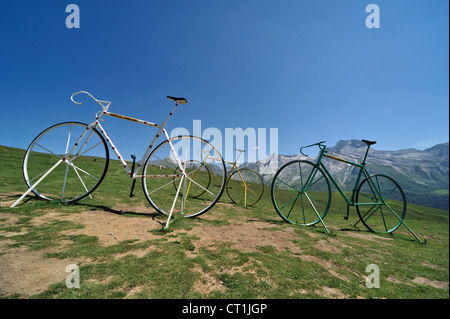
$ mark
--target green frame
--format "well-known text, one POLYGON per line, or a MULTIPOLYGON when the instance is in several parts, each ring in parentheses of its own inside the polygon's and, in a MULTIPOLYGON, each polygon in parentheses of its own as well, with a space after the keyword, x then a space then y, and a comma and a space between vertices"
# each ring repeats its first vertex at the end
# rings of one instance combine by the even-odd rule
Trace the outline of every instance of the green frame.
MULTIPOLYGON (((374 184, 368 171, 366 168, 366 161, 368 153, 370 147, 367 148, 364 158, 362 163, 360 164, 343 159, 333 156, 327 154, 325 145, 317 143, 309 146, 319 145, 320 151, 318 159, 315 164, 316 168, 314 171, 312 178, 314 178, 317 171, 317 167, 321 168, 337 189, 346 202, 348 206, 353 206, 357 205, 354 200, 357 190, 357 189, 360 184, 362 175, 366 178, 370 179, 373 186, 374 184), (322 161, 324 156, 328 158, 346 163, 360 168, 360 170, 353 189, 351 198, 349 199, 345 193, 341 188, 322 161)), ((308 155, 301 153, 306 156, 308 155)))

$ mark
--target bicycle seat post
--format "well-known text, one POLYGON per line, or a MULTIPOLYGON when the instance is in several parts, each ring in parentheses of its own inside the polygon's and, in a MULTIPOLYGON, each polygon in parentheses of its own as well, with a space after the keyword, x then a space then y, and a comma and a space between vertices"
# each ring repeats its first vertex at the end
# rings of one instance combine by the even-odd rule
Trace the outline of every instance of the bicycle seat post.
POLYGON ((246 152, 245 151, 245 150, 236 149, 237 152, 239 152, 239 154, 236 159, 235 164, 237 164, 237 162, 242 153, 246 152))
POLYGON ((368 155, 369 150, 371 145, 376 144, 376 141, 371 141, 362 139, 364 140, 361 141, 367 144, 367 149, 363 160, 362 165, 365 165, 366 159, 368 155))

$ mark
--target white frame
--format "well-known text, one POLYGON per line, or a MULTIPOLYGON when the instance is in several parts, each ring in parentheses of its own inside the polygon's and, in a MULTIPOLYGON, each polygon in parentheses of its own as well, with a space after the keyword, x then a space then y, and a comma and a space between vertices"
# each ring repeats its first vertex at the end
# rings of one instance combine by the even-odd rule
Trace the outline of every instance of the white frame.
MULTIPOLYGON (((98 128, 126 170, 132 179, 143 178, 144 176, 138 174, 142 167, 147 157, 149 156, 162 132, 168 141, 171 149, 176 159, 180 172, 184 174, 184 170, 172 144, 169 136, 165 128, 166 124, 173 113, 178 106, 178 101, 175 105, 162 125, 159 125, 150 121, 132 118, 127 116, 109 112, 110 101, 101 101, 92 96, 89 92, 84 91, 80 91, 72 94, 71 99, 75 104, 81 105, 82 103, 74 101, 73 96, 83 93, 88 95, 97 103, 102 107, 102 111, 97 113, 95 122, 89 124, 89 127, 98 128), (159 129, 145 153, 140 161, 136 163, 137 167, 133 173, 133 174, 117 148, 105 130, 101 125, 100 120, 105 115, 146 125, 159 128, 159 129)), ((72 153, 74 149, 83 138, 85 134, 84 132, 73 148, 68 154, 69 155, 72 153)), ((145 177, 161 177, 156 175, 146 176, 145 177)), ((84 145, 80 148, 80 152, 83 149, 84 145)), ((89 140, 89 136, 85 143, 89 140)))

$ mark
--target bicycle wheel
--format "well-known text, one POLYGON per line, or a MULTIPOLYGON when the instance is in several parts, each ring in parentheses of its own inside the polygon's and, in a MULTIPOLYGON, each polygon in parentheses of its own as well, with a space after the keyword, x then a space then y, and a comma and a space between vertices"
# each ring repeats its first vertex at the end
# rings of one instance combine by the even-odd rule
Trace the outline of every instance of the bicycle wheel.
POLYGON ((101 183, 107 171, 109 163, 109 152, 108 147, 102 135, 94 128, 80 122, 64 122, 47 128, 35 138, 26 151, 23 162, 23 173, 27 186, 31 187, 58 162, 62 161, 32 190, 40 198, 65 202, 70 202, 82 199, 94 191, 101 183))
MULTIPOLYGON (((192 180, 196 182, 188 181, 188 187, 185 193, 194 198, 198 197, 204 194, 209 187, 210 186, 211 176, 210 170, 207 165, 196 160, 192 160, 187 162, 185 166, 186 170, 193 171, 191 175, 192 180), (202 182, 204 187, 199 186, 202 182)), ((173 181, 173 185, 176 191, 179 185, 178 179, 176 176, 178 173, 179 169, 174 169, 173 174, 174 174, 173 181)), ((179 196, 182 196, 184 190, 180 189, 179 196)), ((184 163, 181 164, 184 166, 184 163)))
POLYGON ((233 202, 237 204, 241 204, 245 206, 249 206, 253 205, 260 200, 263 194, 264 189, 264 185, 262 179, 259 174, 249 169, 239 169, 232 173, 228 179, 226 188, 228 196, 233 202))
POLYGON ((314 225, 324 218, 328 211, 331 201, 331 191, 328 179, 324 173, 320 168, 316 168, 312 162, 301 160, 296 160, 283 165, 278 171, 273 179, 271 192, 273 204, 278 214, 286 221, 293 224, 304 225, 314 225))
POLYGON ((381 233, 390 233, 394 231, 398 228, 405 217, 406 211, 406 199, 403 191, 399 185, 391 178, 384 175, 379 174, 372 175, 362 181, 357 191, 355 203, 358 215, 362 223, 371 231, 381 233))
POLYGON ((208 211, 219 199, 224 189, 226 180, 226 169, 225 164, 218 150, 210 143, 200 138, 191 136, 178 136, 170 139, 173 146, 173 152, 168 140, 163 142, 155 148, 146 160, 143 169, 143 188, 145 196, 153 207, 162 214, 169 215, 172 210, 186 217, 198 216, 208 211), (201 163, 208 166, 210 171, 218 181, 218 186, 210 187, 210 175, 198 170, 201 166, 192 163, 201 163), (176 155, 182 164, 182 168, 178 167, 176 155), (202 195, 198 195, 200 191, 204 191, 202 195), (173 187, 175 181, 177 188, 173 187))

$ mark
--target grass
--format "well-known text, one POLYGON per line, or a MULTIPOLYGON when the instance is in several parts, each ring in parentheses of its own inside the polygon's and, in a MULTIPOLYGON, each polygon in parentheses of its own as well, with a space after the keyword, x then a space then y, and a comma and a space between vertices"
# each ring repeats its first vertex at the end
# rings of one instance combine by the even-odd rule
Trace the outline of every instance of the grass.
POLYGON ((41 298, 45 299, 76 298, 162 298, 166 299, 183 298, 263 298, 284 299, 333 298, 448 299, 449 237, 448 211, 409 204, 405 220, 418 236, 429 240, 427 245, 419 244, 402 225, 393 236, 371 234, 363 228, 357 230, 351 227, 357 220, 356 211, 351 207, 350 220, 343 220, 347 206, 337 193, 333 194, 330 210, 325 219, 326 226, 333 230, 333 235, 328 235, 320 225, 305 227, 288 224, 281 219, 274 210, 270 195, 270 189, 266 187, 263 197, 254 207, 244 207, 232 204, 225 194, 212 210, 199 218, 175 218, 168 231, 160 230, 166 219, 154 213, 137 184, 134 198, 128 197, 131 182, 117 162, 112 160, 104 181, 94 193, 94 199, 84 199, 75 204, 66 205, 39 200, 31 194, 16 208, 12 209, 7 206, 26 190, 21 171, 22 158, 25 151, 0 146, 0 157, 3 164, 0 169, 0 266, 4 266, 0 280, 0 298, 41 298), (26 267, 28 255, 42 255, 39 261, 51 268, 59 262, 63 265, 77 263, 80 271, 80 289, 66 288, 64 268, 60 280, 53 281, 35 291, 2 290, 2 279, 9 282, 25 280, 14 267, 4 263, 20 253, 26 267), (365 282, 367 276, 366 267, 371 264, 379 265, 380 272, 380 288, 367 288, 365 282), (117 231, 107 223, 117 225, 131 223, 140 229, 130 229, 127 238, 111 241, 117 231), (103 230, 93 231, 85 217, 100 215, 99 223, 103 230), (104 243, 105 238, 111 239, 108 245, 104 243))

